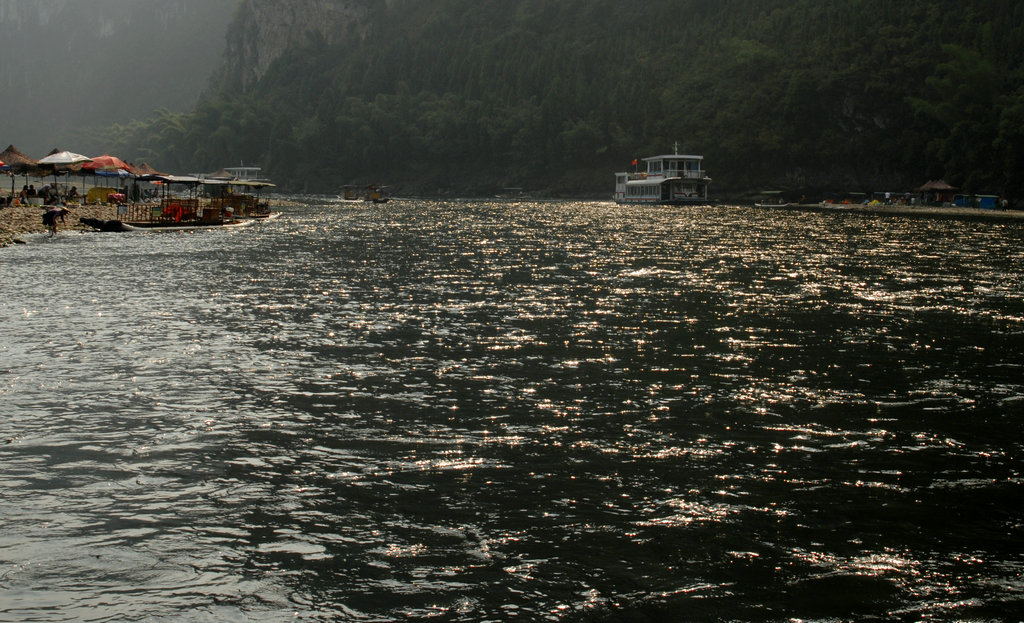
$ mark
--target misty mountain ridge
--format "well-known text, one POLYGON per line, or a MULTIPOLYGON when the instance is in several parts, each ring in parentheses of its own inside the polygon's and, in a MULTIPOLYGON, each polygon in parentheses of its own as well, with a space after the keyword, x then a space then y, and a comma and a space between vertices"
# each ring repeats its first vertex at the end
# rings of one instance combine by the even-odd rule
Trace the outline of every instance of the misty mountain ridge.
POLYGON ((5 105, 4 144, 12 143, 31 156, 40 157, 54 147, 77 149, 67 134, 89 126, 99 127, 150 117, 159 107, 181 112, 192 110, 222 59, 225 31, 239 2, 235 0, 48 0, 44 2, 0 0, 0 93, 5 105))
POLYGON ((1024 3, 1002 0, 985 3, 935 3, 922 0, 719 0, 651 0, 636 4, 621 0, 307 0, 243 0, 227 30, 225 52, 215 79, 192 113, 159 110, 145 122, 132 122, 79 138, 101 142, 110 150, 173 171, 212 170, 241 161, 259 165, 285 190, 333 192, 343 183, 386 182, 406 192, 475 194, 512 186, 553 194, 609 195, 613 171, 624 169, 633 158, 667 152, 677 140, 682 151, 704 154, 715 192, 733 193, 765 187, 847 190, 904 190, 939 177, 967 190, 1024 196, 1019 174, 1024 150, 1024 3))
POLYGON ((350 39, 363 40, 369 33, 369 17, 374 7, 392 5, 393 0, 251 0, 242 3, 227 33, 227 44, 221 71, 218 78, 221 87, 247 89, 253 87, 266 73, 272 64, 290 49, 315 40, 329 47, 350 39))

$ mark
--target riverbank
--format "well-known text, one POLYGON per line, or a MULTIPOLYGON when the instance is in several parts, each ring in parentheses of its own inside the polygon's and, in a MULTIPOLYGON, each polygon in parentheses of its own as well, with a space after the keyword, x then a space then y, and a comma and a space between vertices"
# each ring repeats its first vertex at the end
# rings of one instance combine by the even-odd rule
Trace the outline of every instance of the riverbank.
POLYGON ((952 206, 875 205, 855 204, 788 204, 779 206, 757 206, 761 209, 799 211, 838 212, 884 216, 910 216, 936 218, 951 218, 997 220, 1024 220, 1024 210, 993 210, 952 206))
MULTIPOLYGON (((42 218, 45 208, 38 206, 7 206, 0 210, 0 247, 5 247, 19 242, 23 234, 44 233, 48 230, 42 222, 42 218)), ((71 205, 63 223, 58 222, 58 232, 70 230, 91 230, 92 228, 79 222, 79 218, 85 217, 106 220, 117 218, 117 208, 113 205, 71 205)))
MULTIPOLYGON (((974 208, 919 206, 840 204, 792 204, 784 206, 763 206, 759 209, 780 210, 795 210, 867 214, 883 216, 911 216, 935 218, 956 218, 1024 221, 1024 210, 983 210, 974 208)), ((38 206, 13 206, 0 209, 0 248, 18 243, 25 234, 44 233, 48 230, 41 220, 44 209, 38 206)), ((81 224, 78 219, 84 217, 106 220, 118 218, 115 205, 72 205, 64 223, 58 223, 58 232, 68 230, 92 231, 91 227, 81 224)), ((270 205, 277 207, 286 206, 295 203, 278 198, 269 200, 270 205)))
MULTIPOLYGON (((46 226, 42 222, 42 216, 45 210, 42 206, 13 206, 0 209, 0 248, 24 242, 23 236, 29 234, 44 233, 48 231, 46 226)), ((58 234, 62 231, 94 231, 92 227, 80 223, 79 218, 93 218, 103 220, 110 220, 118 218, 116 205, 72 205, 68 206, 70 213, 66 215, 64 223, 58 222, 58 234)), ((269 206, 278 207, 299 204, 280 199, 268 199, 269 206)))

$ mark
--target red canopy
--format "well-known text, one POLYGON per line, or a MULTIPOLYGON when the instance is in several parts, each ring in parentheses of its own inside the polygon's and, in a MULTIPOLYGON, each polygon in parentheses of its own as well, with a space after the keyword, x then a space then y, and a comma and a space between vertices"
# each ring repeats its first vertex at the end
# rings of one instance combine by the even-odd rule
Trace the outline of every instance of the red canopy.
POLYGON ((115 170, 120 169, 128 171, 130 166, 117 157, 106 154, 93 158, 91 162, 84 163, 81 168, 85 170, 115 170))

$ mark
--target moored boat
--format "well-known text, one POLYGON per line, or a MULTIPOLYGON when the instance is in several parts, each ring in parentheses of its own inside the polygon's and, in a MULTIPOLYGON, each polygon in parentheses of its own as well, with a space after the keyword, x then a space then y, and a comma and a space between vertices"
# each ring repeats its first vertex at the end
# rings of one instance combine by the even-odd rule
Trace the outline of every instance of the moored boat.
POLYGON ((168 231, 244 226, 273 216, 267 203, 261 200, 260 191, 274 184, 260 180, 243 180, 203 179, 193 176, 179 176, 159 174, 137 176, 137 180, 157 184, 163 189, 162 196, 155 201, 132 203, 122 200, 117 204, 117 220, 103 223, 85 223, 103 231, 155 230, 168 231), (170 188, 176 185, 184 188, 183 192, 171 192, 170 188), (201 185, 206 189, 205 193, 198 192, 201 185), (256 194, 247 194, 252 189, 256 194))
POLYGON ((341 202, 345 203, 352 202, 361 202, 386 203, 391 199, 388 187, 374 184, 366 185, 361 194, 357 187, 353 185, 346 185, 342 187, 342 191, 338 196, 341 202))
MULTIPOLYGON (((641 159, 645 164, 646 172, 615 172, 616 182, 614 200, 620 204, 645 204, 678 205, 708 204, 708 186, 711 181, 703 167, 703 155, 679 155, 677 143, 673 154, 653 156, 641 159)), ((634 159, 633 164, 637 165, 638 161, 634 159)))
POLYGON ((764 208, 776 208, 787 207, 791 205, 789 201, 787 200, 783 191, 773 190, 765 190, 767 191, 762 191, 761 196, 755 203, 755 207, 764 208))
POLYGON ((355 202, 362 201, 358 191, 355 186, 349 185, 343 186, 342 192, 340 197, 342 201, 349 202, 355 202))
POLYGON ((368 202, 379 203, 385 203, 389 201, 391 197, 388 189, 386 186, 374 185, 368 185, 366 188, 366 193, 364 200, 368 202))

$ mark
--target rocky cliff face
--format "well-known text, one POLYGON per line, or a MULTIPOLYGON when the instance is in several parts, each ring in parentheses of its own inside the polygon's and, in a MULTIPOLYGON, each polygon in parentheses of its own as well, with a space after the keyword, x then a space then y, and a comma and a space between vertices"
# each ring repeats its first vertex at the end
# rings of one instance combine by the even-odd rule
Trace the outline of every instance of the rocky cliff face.
POLYGON ((313 40, 329 45, 341 42, 350 37, 366 37, 369 20, 374 11, 391 6, 392 1, 368 0, 243 0, 228 33, 223 73, 224 83, 248 88, 261 78, 273 62, 291 47, 313 40))

